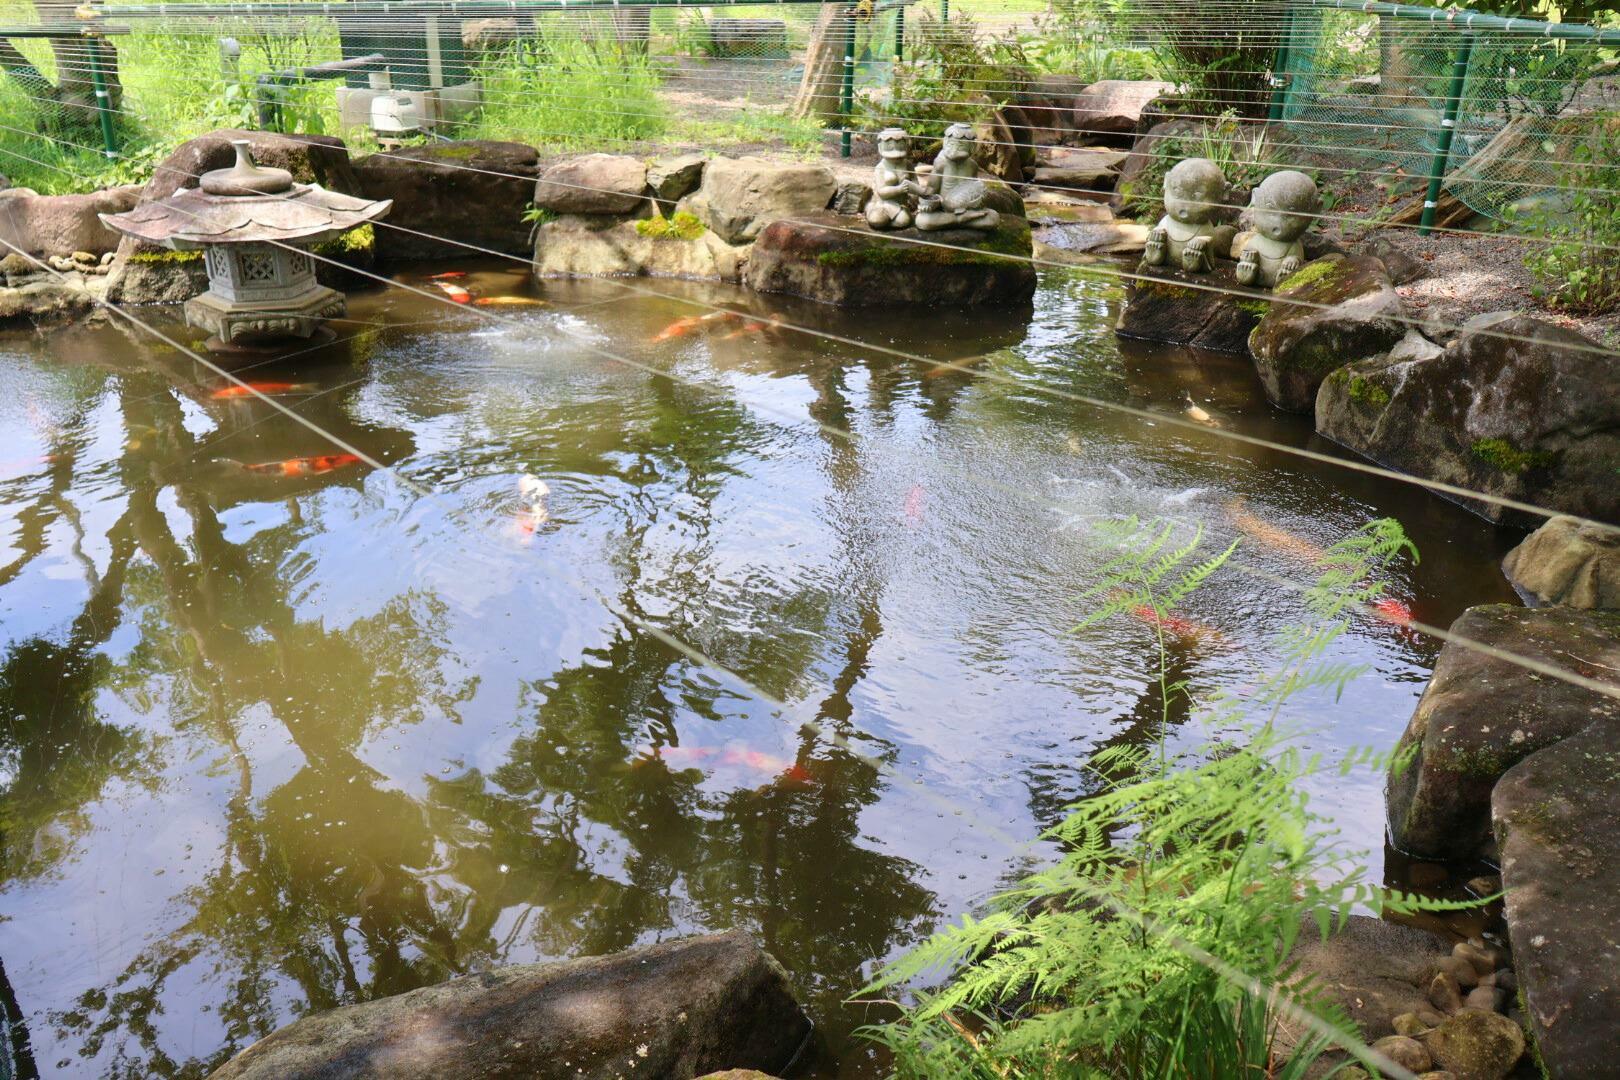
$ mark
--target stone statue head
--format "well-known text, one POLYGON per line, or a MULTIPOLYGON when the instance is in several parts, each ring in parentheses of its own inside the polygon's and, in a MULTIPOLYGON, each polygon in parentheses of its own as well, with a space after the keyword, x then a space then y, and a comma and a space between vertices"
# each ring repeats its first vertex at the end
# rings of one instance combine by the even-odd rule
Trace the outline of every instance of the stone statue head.
POLYGON ((962 160, 971 156, 976 142, 976 138, 973 126, 966 123, 953 123, 945 131, 942 138, 943 144, 942 155, 951 160, 962 160))
POLYGON ((876 138, 877 151, 880 157, 890 161, 903 160, 910 154, 910 136, 904 129, 890 127, 880 131, 876 138))
POLYGON ((1320 211, 1320 200, 1315 183, 1308 175, 1297 171, 1285 170, 1268 175, 1252 193, 1250 207, 1250 218, 1254 228, 1261 235, 1278 242, 1290 243, 1302 236, 1320 211))
POLYGON ((1201 158, 1189 158, 1177 163, 1166 175, 1163 187, 1163 199, 1166 212, 1173 220, 1186 224, 1199 224, 1208 221, 1225 199, 1227 183, 1223 173, 1213 161, 1201 158))

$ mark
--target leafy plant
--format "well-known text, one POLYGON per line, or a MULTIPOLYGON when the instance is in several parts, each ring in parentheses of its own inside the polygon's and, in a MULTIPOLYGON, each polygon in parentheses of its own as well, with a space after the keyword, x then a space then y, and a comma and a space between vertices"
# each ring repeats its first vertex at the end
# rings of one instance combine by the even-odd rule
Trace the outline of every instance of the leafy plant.
POLYGON ((1600 314, 1620 309, 1620 111, 1596 116, 1590 126, 1590 136, 1570 151, 1574 164, 1561 174, 1560 193, 1564 206, 1544 205, 1517 215, 1520 221, 1551 242, 1534 246, 1524 261, 1528 268, 1551 287, 1544 297, 1551 306, 1580 314, 1600 314))
MULTIPOLYGON (((1130 1080, 1299 1078, 1351 1027, 1303 986, 1280 990, 1294 975, 1287 958, 1302 931, 1328 935, 1354 905, 1400 913, 1448 907, 1372 886, 1309 807, 1301 786, 1328 766, 1276 726, 1279 709, 1307 689, 1340 691, 1359 669, 1322 659, 1354 609, 1379 595, 1378 572, 1411 548, 1397 522, 1384 519, 1330 549, 1320 579, 1305 595, 1311 618, 1279 637, 1281 664, 1245 695, 1217 695, 1201 705, 1198 718, 1214 734, 1198 749, 1174 751, 1162 734, 1155 745, 1110 747, 1087 764, 1098 787, 1046 835, 1063 849, 1059 862, 997 897, 981 917, 967 916, 880 972, 867 993, 888 992, 943 970, 944 985, 916 993, 900 1020, 865 1031, 892 1050, 901 1077, 1045 1078, 1058 1076, 1130 1080), (1286 1022, 1294 1044, 1286 1055, 1279 1039, 1286 1022)), ((1180 542, 1174 524, 1147 526, 1133 519, 1105 526, 1101 536, 1120 550, 1089 597, 1099 605, 1082 626, 1127 613, 1156 628, 1159 660, 1156 676, 1163 718, 1192 701, 1188 683, 1171 675, 1170 651, 1187 626, 1175 610, 1225 565, 1237 545, 1205 557, 1199 532, 1180 542)), ((1369 754, 1353 754, 1340 768, 1382 763, 1369 754)))
POLYGON ((908 60, 895 66, 889 96, 876 99, 862 99, 861 109, 874 127, 904 126, 926 136, 938 137, 950 123, 982 121, 998 105, 1011 101, 1033 76, 1033 66, 1016 36, 986 37, 969 15, 954 13, 948 22, 941 22, 924 10, 916 13, 916 31, 908 60))
POLYGON ((559 33, 525 38, 513 49, 486 60, 478 73, 484 84, 485 105, 472 131, 456 137, 477 138, 515 138, 532 144, 602 148, 604 143, 627 142, 656 138, 664 132, 668 119, 658 94, 659 76, 646 52, 624 47, 609 37, 592 38, 559 33))
POLYGON ((1146 167, 1123 191, 1125 212, 1143 219, 1156 219, 1162 212, 1162 193, 1165 174, 1179 161, 1188 157, 1202 157, 1213 161, 1227 178, 1230 191, 1245 192, 1260 182, 1274 165, 1265 127, 1242 121, 1234 112, 1228 112, 1210 122, 1197 124, 1154 141, 1146 167))

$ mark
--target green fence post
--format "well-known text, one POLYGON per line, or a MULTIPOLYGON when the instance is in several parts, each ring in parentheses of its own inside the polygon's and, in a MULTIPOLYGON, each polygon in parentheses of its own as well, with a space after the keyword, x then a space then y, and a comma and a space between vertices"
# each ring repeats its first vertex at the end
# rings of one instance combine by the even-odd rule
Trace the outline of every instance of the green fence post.
POLYGON ((948 22, 949 18, 949 0, 940 0, 941 22, 948 22))
POLYGON ((853 6, 845 9, 845 43, 840 96, 840 106, 842 119, 841 156, 847 158, 851 156, 851 125, 853 118, 853 101, 855 65, 856 22, 853 6))
POLYGON ((1284 119, 1288 98, 1289 77, 1287 71, 1295 25, 1294 5, 1288 2, 1286 18, 1283 22, 1283 38, 1276 50, 1271 77, 1271 96, 1267 123, 1278 123, 1284 119))
POLYGON ((100 36, 88 31, 84 35, 87 50, 92 84, 96 102, 96 109, 104 145, 104 154, 110 160, 115 160, 119 157, 113 123, 110 97, 102 67, 100 52, 100 36))
POLYGON ((894 63, 898 64, 904 61, 905 7, 902 5, 895 7, 894 63))
POLYGON ((1442 184, 1445 175, 1474 43, 1474 33, 1464 29, 1461 43, 1454 53, 1451 78, 1434 154, 1431 160, 1428 182, 1418 232, 1420 236, 1426 236, 1432 231, 1442 184))

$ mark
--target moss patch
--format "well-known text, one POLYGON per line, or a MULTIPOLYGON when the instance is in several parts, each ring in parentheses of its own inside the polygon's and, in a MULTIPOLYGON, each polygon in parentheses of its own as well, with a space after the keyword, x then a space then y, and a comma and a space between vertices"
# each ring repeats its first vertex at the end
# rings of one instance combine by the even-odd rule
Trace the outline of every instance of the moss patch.
POLYGON ((465 160, 478 156, 483 148, 473 142, 435 147, 432 156, 437 159, 465 160))
POLYGON ((1334 280, 1343 272, 1344 266, 1343 260, 1331 259, 1319 259, 1306 264, 1287 278, 1277 282, 1276 291, 1297 292, 1321 284, 1325 284, 1334 280))
POLYGON ((1529 451, 1514 446, 1505 439, 1490 438, 1475 441, 1470 448, 1472 455, 1501 472, 1520 474, 1535 468, 1548 467, 1555 462, 1555 454, 1545 451, 1529 451))
POLYGON ((1348 379, 1348 394, 1351 400, 1378 408, 1382 408, 1390 403, 1391 397, 1387 390, 1378 384, 1360 375, 1351 375, 1348 379))
POLYGON ((375 250, 375 232, 372 224, 368 223, 320 243, 311 249, 315 254, 336 259, 346 255, 367 255, 375 250))
POLYGON ((659 216, 637 220, 634 227, 641 236, 659 240, 695 241, 701 237, 705 231, 705 226, 701 220, 691 213, 684 211, 678 211, 668 218, 659 216))
POLYGON ((1235 306, 1240 310, 1258 317, 1263 317, 1270 311, 1270 302, 1263 299, 1247 299, 1241 298, 1234 301, 1235 306))
POLYGON ((201 261, 203 257, 202 251, 173 251, 166 250, 154 252, 135 252, 130 257, 130 262, 146 264, 184 264, 201 261))

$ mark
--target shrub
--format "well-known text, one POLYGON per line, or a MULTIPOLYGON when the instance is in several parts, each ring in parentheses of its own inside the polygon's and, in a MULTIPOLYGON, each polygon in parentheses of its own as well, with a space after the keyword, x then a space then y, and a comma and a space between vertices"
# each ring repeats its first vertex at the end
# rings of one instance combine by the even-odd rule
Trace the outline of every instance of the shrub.
POLYGON ((1600 314, 1620 309, 1620 112, 1595 118, 1591 137, 1572 149, 1573 167, 1564 170, 1559 183, 1566 209, 1542 208, 1519 216, 1549 243, 1536 245, 1525 259, 1526 267, 1552 287, 1543 299, 1551 306, 1579 314, 1600 314))
POLYGON ((863 99, 861 107, 872 127, 903 126, 924 137, 938 138, 949 123, 983 121, 996 106, 1011 101, 1031 80, 1033 66, 1015 36, 985 37, 968 14, 953 14, 949 22, 941 22, 923 10, 915 15, 916 28, 907 62, 895 67, 889 96, 875 101, 863 99))
MULTIPOLYGON (((937 971, 949 974, 943 987, 918 994, 899 1020, 866 1032, 892 1049, 902 1077, 1042 1078, 1064 1076, 1129 1080, 1299 1078, 1335 1040, 1358 1046, 1344 1017, 1328 1015, 1306 987, 1277 992, 1292 974, 1287 960, 1299 934, 1313 928, 1325 938, 1351 905, 1406 912, 1447 907, 1370 886, 1309 808, 1301 786, 1325 767, 1273 724, 1276 711, 1289 697, 1311 687, 1341 690, 1357 669, 1320 660, 1353 608, 1378 596, 1378 571, 1411 547, 1396 522, 1381 520, 1330 550, 1322 578, 1307 596, 1312 620, 1280 637, 1283 663, 1243 698, 1217 695, 1198 716, 1214 734, 1200 749, 1173 752, 1162 734, 1157 744, 1104 749, 1088 762, 1097 787, 1047 835, 1063 849, 1059 862, 997 897, 983 917, 965 917, 880 973, 867 992, 882 992, 937 971), (1277 1028, 1286 1016, 1303 1035, 1286 1064, 1279 1062, 1277 1028)), ((1123 547, 1104 584, 1089 594, 1101 604, 1087 624, 1127 612, 1156 628, 1159 642, 1158 692, 1164 731, 1178 702, 1190 702, 1189 686, 1168 676, 1170 641, 1195 629, 1173 610, 1223 565, 1234 548, 1197 562, 1198 536, 1172 551, 1175 525, 1146 530, 1132 520, 1113 530, 1123 547)))

